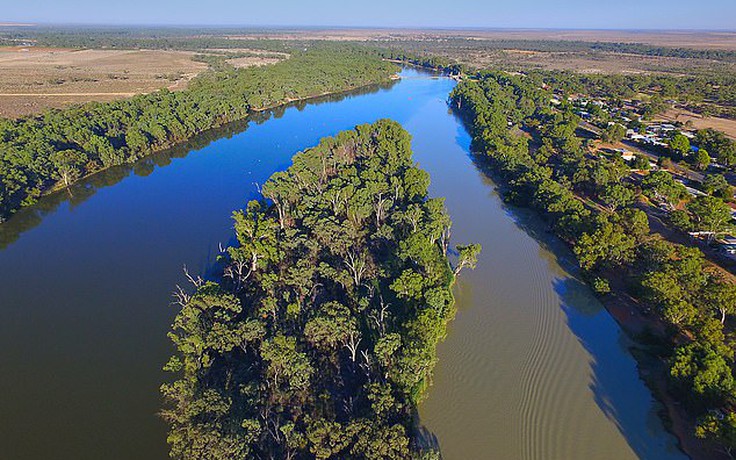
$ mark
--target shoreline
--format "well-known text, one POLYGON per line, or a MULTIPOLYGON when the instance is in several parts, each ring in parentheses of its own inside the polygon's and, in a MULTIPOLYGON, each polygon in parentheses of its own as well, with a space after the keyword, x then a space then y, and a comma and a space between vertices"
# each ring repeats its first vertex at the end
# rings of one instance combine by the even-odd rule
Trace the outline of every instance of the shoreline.
POLYGON ((640 378, 651 392, 653 397, 661 406, 657 412, 663 422, 665 427, 677 440, 678 446, 683 453, 693 459, 726 460, 730 458, 719 450, 717 445, 711 441, 698 438, 694 435, 695 419, 670 393, 670 384, 666 363, 656 353, 653 346, 642 342, 642 337, 650 335, 661 341, 666 330, 666 324, 657 317, 644 314, 638 302, 623 291, 620 280, 611 284, 611 293, 596 297, 634 345, 628 348, 637 365, 637 371, 640 378))

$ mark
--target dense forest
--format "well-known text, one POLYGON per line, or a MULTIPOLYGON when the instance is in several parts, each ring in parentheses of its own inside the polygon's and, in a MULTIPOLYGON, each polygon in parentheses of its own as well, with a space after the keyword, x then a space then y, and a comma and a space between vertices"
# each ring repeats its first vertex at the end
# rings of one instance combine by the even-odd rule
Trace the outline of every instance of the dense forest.
POLYGON ((460 37, 443 38, 418 40, 404 39, 386 40, 394 48, 417 54, 428 54, 439 49, 456 53, 468 53, 480 50, 518 50, 551 53, 565 53, 602 52, 648 56, 671 57, 690 59, 704 59, 717 61, 736 62, 736 52, 729 50, 679 48, 656 46, 640 43, 626 43, 568 40, 501 39, 484 39, 460 37))
POLYGON ((247 117, 249 113, 304 98, 347 90, 388 80, 396 71, 395 67, 362 48, 348 45, 324 45, 292 52, 290 58, 270 66, 239 69, 228 68, 204 73, 190 82, 188 90, 177 92, 165 90, 107 103, 92 103, 60 110, 50 110, 40 115, 16 120, 0 119, 0 221, 20 207, 31 204, 43 193, 56 185, 66 186, 83 176, 114 165, 133 162, 155 151, 166 149, 184 141, 201 132, 247 117))
POLYGON ((0 27, 0 45, 16 45, 20 43, 31 43, 38 46, 87 49, 161 49, 196 50, 246 48, 275 51, 283 51, 287 49, 294 49, 304 45, 306 41, 288 43, 278 40, 239 37, 244 33, 257 34, 270 32, 266 29, 260 29, 188 27, 143 27, 89 26, 85 27, 56 25, 50 26, 38 25, 22 29, 0 27))
POLYGON ((430 177, 412 161, 409 134, 393 121, 383 120, 323 140, 318 146, 295 155, 291 168, 274 174, 262 187, 262 199, 233 214, 238 244, 223 252, 222 278, 216 282, 192 278, 196 290, 191 295, 181 289, 176 296, 181 307, 170 334, 177 351, 166 366, 178 379, 161 387, 169 406, 162 414, 170 423, 171 455, 176 458, 240 459, 251 458, 386 459, 435 458, 436 453, 423 451, 414 439, 416 405, 430 381, 436 358, 435 349, 455 311, 451 287, 460 269, 475 266, 479 245, 459 246, 454 270, 447 258, 451 224, 442 199, 426 197, 430 177))
MULTIPOLYGON (((688 194, 665 170, 650 174, 640 185, 630 180, 630 167, 618 156, 605 157, 590 154, 576 133, 580 120, 569 108, 554 109, 550 103, 551 92, 543 89, 543 79, 538 75, 514 76, 498 72, 482 72, 458 85, 451 95, 453 106, 467 124, 473 137, 473 150, 489 160, 505 184, 505 197, 515 203, 536 209, 549 221, 553 231, 570 245, 583 271, 583 276, 601 296, 615 290, 639 300, 644 315, 653 315, 665 326, 663 335, 655 335, 658 346, 651 349, 666 364, 670 391, 699 418, 696 435, 714 439, 730 452, 736 445, 736 415, 732 410, 736 395, 733 372, 734 352, 730 320, 736 313, 736 287, 709 264, 699 249, 672 243, 650 232, 648 216, 635 204, 646 197, 680 203, 688 194)), ((681 211, 702 231, 726 228, 730 219, 728 208, 717 196, 703 196, 692 199, 681 211)))
MULTIPOLYGON (((283 49, 286 45, 283 41, 258 38, 275 34, 274 29, 227 27, 140 27, 133 28, 91 26, 83 28, 58 26, 30 26, 23 29, 0 29, 0 43, 6 42, 11 43, 25 40, 34 42, 41 46, 84 48, 101 48, 124 49, 138 48, 155 49, 192 49, 247 48, 256 43, 258 49, 283 49)), ((642 43, 636 43, 541 39, 483 39, 458 36, 439 36, 433 37, 430 33, 429 38, 416 39, 399 37, 379 38, 379 43, 417 54, 425 54, 436 42, 442 49, 460 52, 471 52, 479 49, 504 51, 509 49, 552 53, 573 53, 596 52, 732 62, 736 62, 736 52, 730 50, 659 46, 642 43)), ((275 33, 296 34, 303 31, 282 28, 275 33)))

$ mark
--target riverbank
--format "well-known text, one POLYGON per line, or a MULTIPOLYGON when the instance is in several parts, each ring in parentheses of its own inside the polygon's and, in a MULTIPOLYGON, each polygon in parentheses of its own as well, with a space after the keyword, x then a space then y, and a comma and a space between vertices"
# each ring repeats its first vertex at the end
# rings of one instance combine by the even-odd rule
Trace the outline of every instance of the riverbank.
MULTIPOLYGON (((648 314, 644 305, 627 293, 626 281, 620 276, 611 274, 605 278, 609 280, 611 292, 596 297, 633 345, 628 347, 637 364, 638 375, 662 407, 658 414, 663 421, 666 428, 677 439, 680 450, 693 459, 725 460, 730 458, 718 450, 717 445, 711 441, 700 439, 694 436, 696 420, 671 394, 669 390, 670 380, 668 367, 665 361, 657 352, 655 341, 665 342, 668 333, 667 324, 653 314, 648 314)), ((505 179, 485 156, 477 152, 472 152, 480 171, 493 181, 500 196, 506 200, 508 191, 505 179)), ((550 230, 549 233, 571 250, 573 245, 550 230)), ((593 286, 582 278, 580 279, 594 292, 593 286)), ((540 215, 536 210, 530 208, 535 214, 540 215)))
MULTIPOLYGON (((199 130, 184 138, 174 140, 170 143, 152 147, 142 155, 128 158, 120 164, 112 164, 92 170, 87 173, 67 182, 61 179, 42 189, 37 199, 62 191, 77 183, 117 166, 135 163, 150 156, 178 148, 186 144, 196 137, 205 135, 209 132, 217 131, 230 124, 247 122, 252 116, 281 108, 287 107, 292 104, 312 101, 323 97, 346 95, 360 90, 398 81, 401 77, 395 73, 384 79, 370 82, 366 84, 350 86, 345 87, 337 91, 330 91, 310 94, 300 98, 287 98, 277 103, 254 109, 250 108, 246 116, 229 119, 221 123, 217 123, 203 130, 199 130)), ((17 211, 26 206, 21 206, 11 210, 7 215, 0 214, 0 225, 8 221, 17 211)))
POLYGON ((718 446, 714 442, 694 437, 696 419, 671 395, 669 370, 666 361, 656 353, 656 345, 643 343, 655 340, 665 342, 668 327, 660 318, 642 311, 642 305, 626 293, 626 288, 620 277, 609 276, 611 292, 598 298, 605 308, 635 345, 630 348, 636 361, 640 377, 651 391, 654 397, 662 406, 659 414, 668 430, 677 438, 680 449, 687 455, 693 459, 729 460, 729 456, 718 450, 718 446))
POLYGON ((251 109, 251 113, 260 113, 286 106, 298 102, 308 102, 312 100, 328 96, 346 94, 362 89, 371 87, 382 84, 400 80, 401 78, 398 73, 390 76, 387 80, 373 82, 363 85, 353 86, 340 91, 328 92, 323 92, 318 94, 314 94, 301 98, 287 98, 284 102, 256 109, 251 109))

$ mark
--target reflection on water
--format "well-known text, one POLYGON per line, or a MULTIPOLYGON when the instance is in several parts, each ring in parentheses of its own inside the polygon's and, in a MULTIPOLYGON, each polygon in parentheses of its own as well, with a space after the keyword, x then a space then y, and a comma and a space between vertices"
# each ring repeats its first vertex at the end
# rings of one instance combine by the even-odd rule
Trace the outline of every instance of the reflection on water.
POLYGON ((454 81, 428 78, 415 71, 404 72, 411 77, 392 86, 368 89, 355 94, 296 104, 196 138, 190 145, 155 155, 131 166, 114 168, 41 200, 37 206, 23 210, 0 227, 0 436, 3 459, 166 459, 165 426, 156 416, 161 403, 157 388, 165 377, 160 368, 171 352, 166 335, 174 310, 166 307, 174 284, 182 282, 181 266, 200 273, 212 266, 219 243, 231 237, 230 211, 242 207, 273 172, 286 168, 294 152, 317 143, 320 138, 380 118, 394 118, 412 132, 417 161, 432 174, 431 194, 445 196, 455 224, 452 236, 457 243, 480 242, 484 248, 477 270, 465 273, 457 288, 458 314, 440 351, 435 381, 419 413, 425 439, 440 446, 446 459, 560 459, 677 458, 672 438, 662 431, 651 396, 639 379, 619 329, 569 267, 570 256, 530 214, 506 207, 496 196, 493 184, 468 156, 469 137, 444 104, 454 81))
POLYGON ((302 111, 309 105, 315 105, 339 102, 345 99, 389 89, 398 82, 392 81, 364 87, 346 93, 326 95, 295 102, 269 110, 251 114, 248 120, 236 121, 215 129, 204 132, 173 148, 153 154, 133 164, 127 164, 109 168, 74 184, 67 189, 58 191, 44 197, 34 206, 21 209, 6 222, 0 226, 0 249, 4 248, 15 241, 22 233, 40 224, 46 215, 55 212, 62 203, 68 202, 71 208, 79 205, 96 193, 98 189, 115 185, 132 173, 141 177, 147 177, 158 167, 168 166, 173 159, 186 157, 191 151, 201 150, 218 139, 229 138, 245 131, 250 123, 261 124, 272 118, 279 119, 291 108, 302 111))

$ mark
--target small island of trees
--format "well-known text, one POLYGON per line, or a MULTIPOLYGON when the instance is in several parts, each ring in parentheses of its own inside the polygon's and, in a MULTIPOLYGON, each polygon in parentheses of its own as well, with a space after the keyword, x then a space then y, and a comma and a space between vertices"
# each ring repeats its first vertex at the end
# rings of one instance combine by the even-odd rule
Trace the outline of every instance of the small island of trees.
POLYGON ((436 453, 423 451, 415 440, 417 403, 429 384, 436 359, 436 346, 445 335, 447 322, 455 315, 451 288, 460 269, 475 266, 479 245, 458 246, 454 269, 447 260, 451 223, 442 198, 428 198, 429 175, 412 162, 409 134, 395 122, 384 120, 325 139, 316 147, 296 155, 290 169, 276 173, 262 186, 262 199, 233 214, 238 244, 224 251, 222 276, 217 282, 191 278, 197 289, 191 294, 180 289, 176 299, 181 308, 169 333, 177 351, 166 366, 178 379, 161 387, 168 404, 163 414, 171 427, 168 439, 173 457, 189 459, 302 458, 381 459, 437 458, 436 453))

